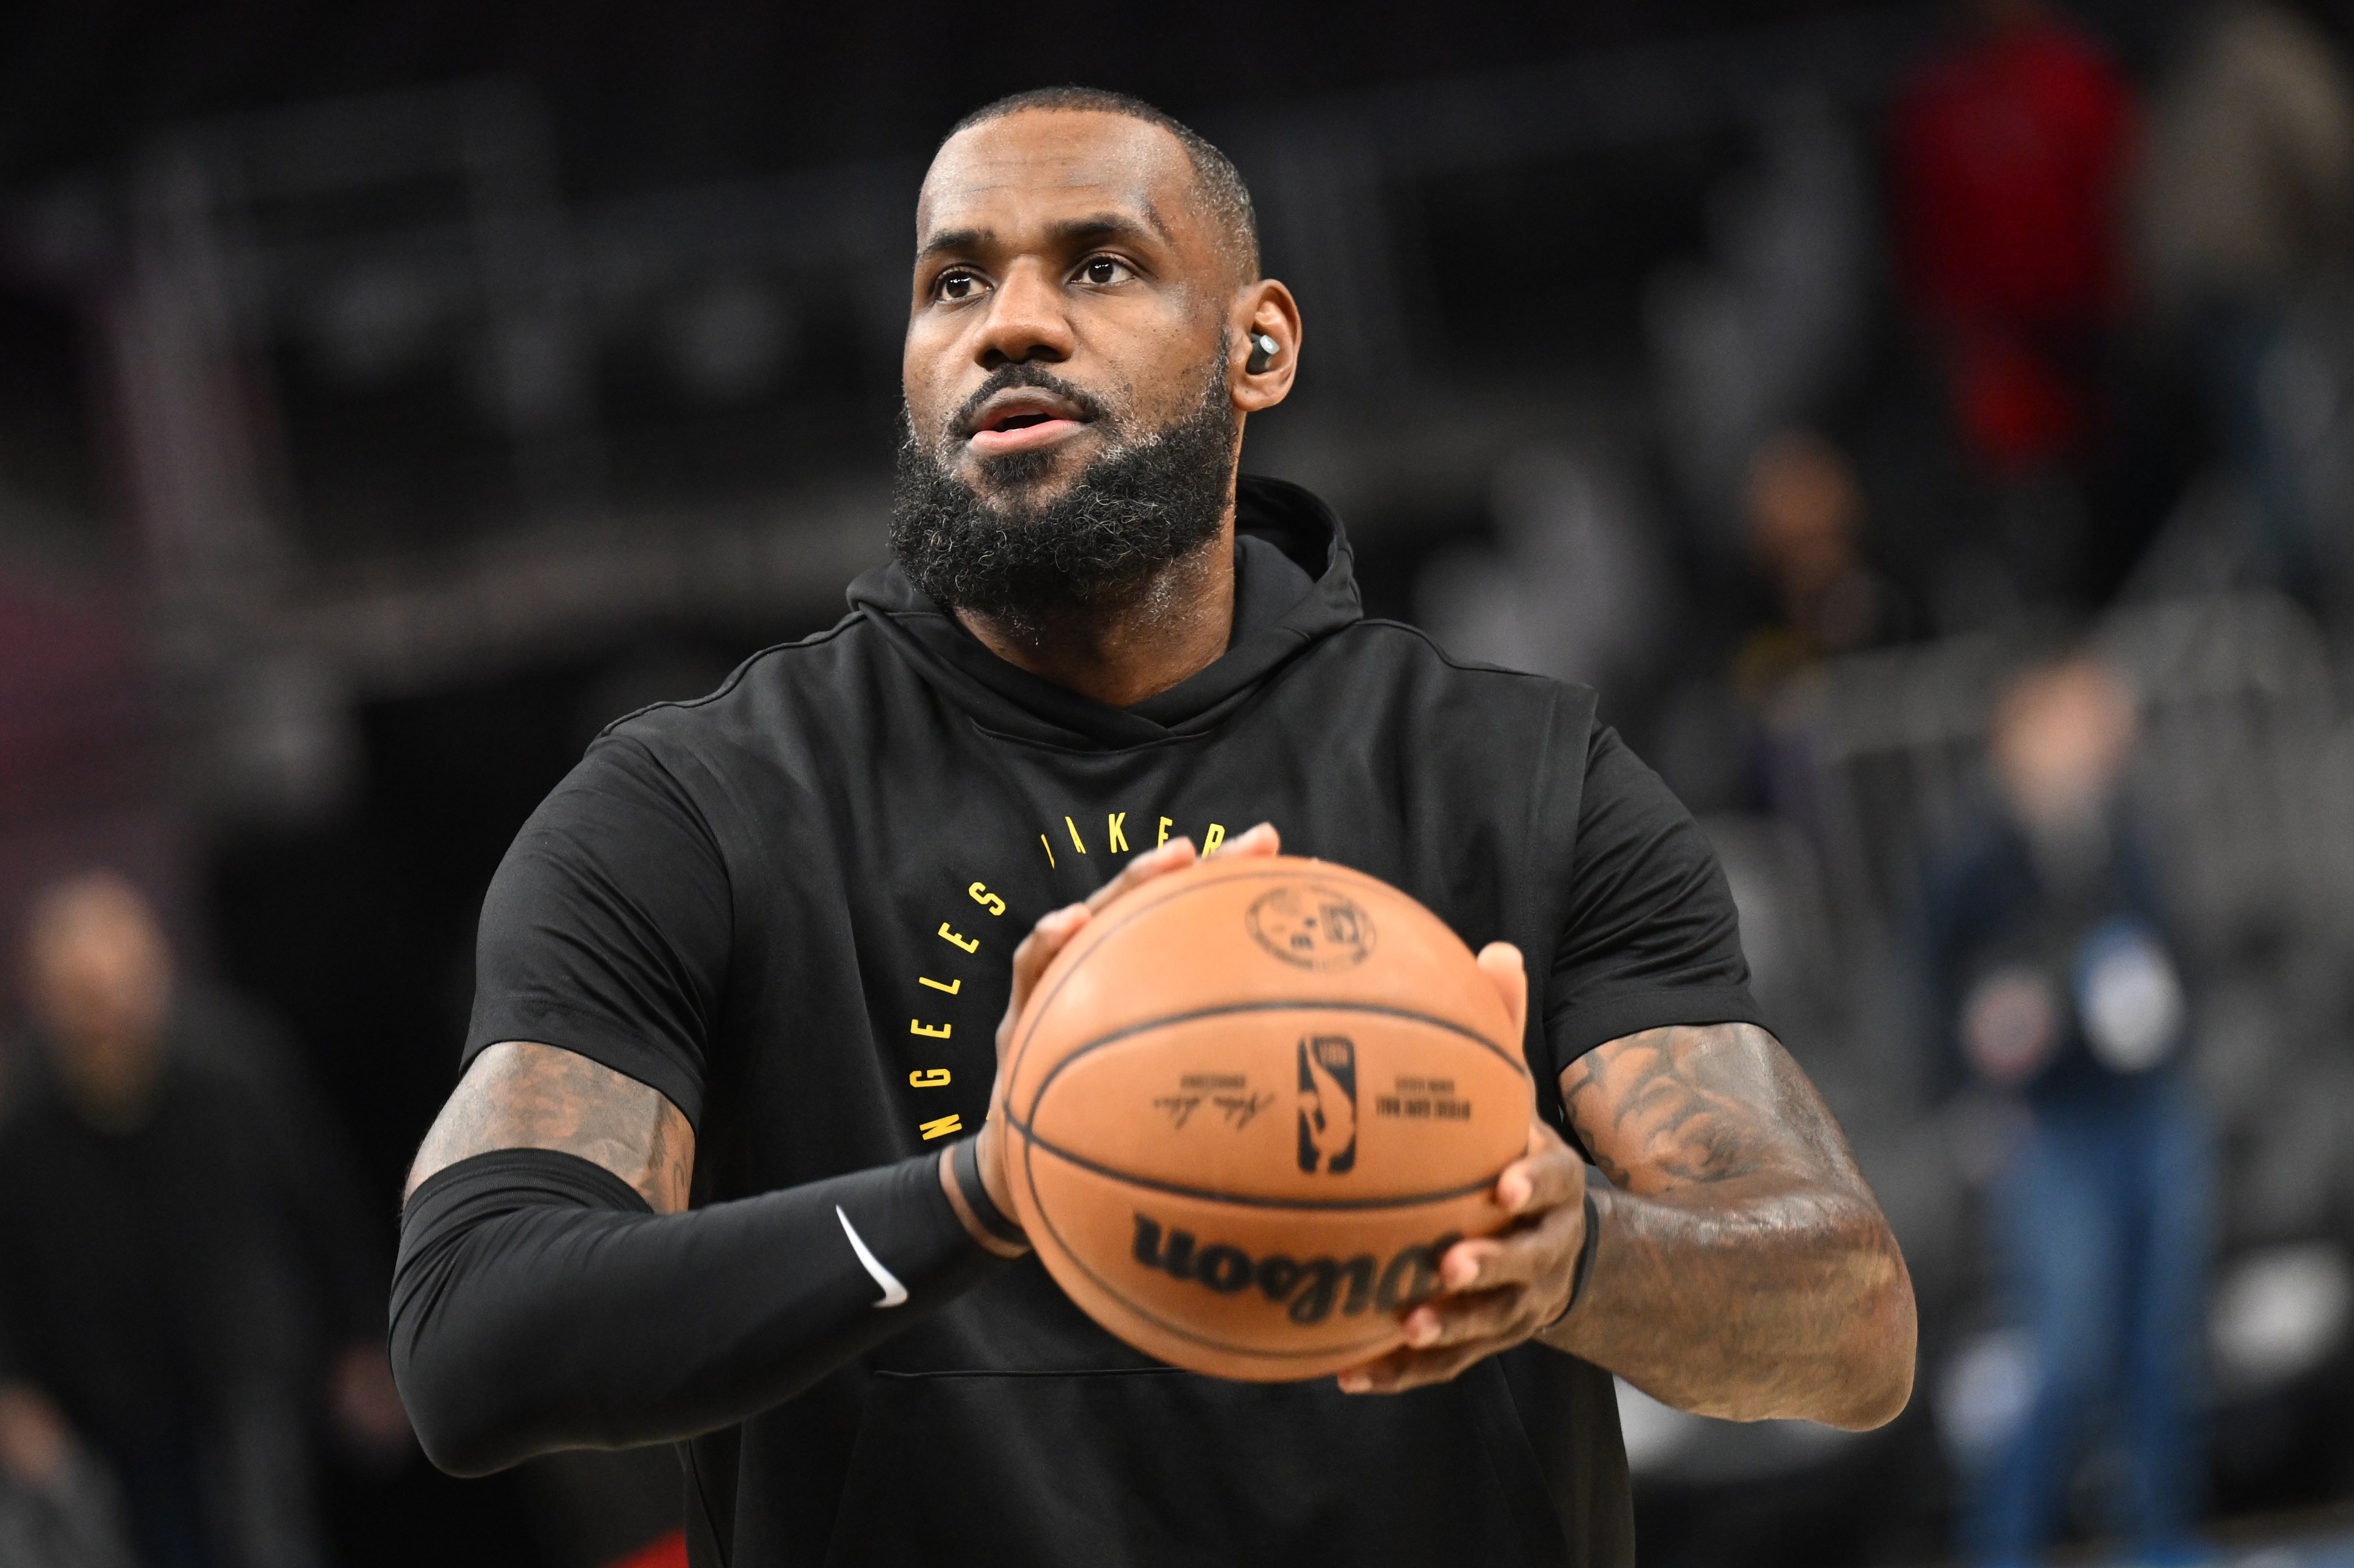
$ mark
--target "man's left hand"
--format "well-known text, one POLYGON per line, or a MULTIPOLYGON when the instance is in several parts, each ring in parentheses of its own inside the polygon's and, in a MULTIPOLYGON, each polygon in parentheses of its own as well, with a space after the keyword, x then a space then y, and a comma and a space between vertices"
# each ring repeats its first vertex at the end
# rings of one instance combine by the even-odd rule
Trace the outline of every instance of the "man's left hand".
MULTIPOLYGON (((1553 1129, 1532 1120, 1526 1153, 1500 1173, 1492 1197, 1508 1220, 1496 1234, 1456 1244, 1440 1261, 1441 1292, 1404 1315, 1405 1347, 1337 1375, 1344 1393, 1390 1393, 1448 1380, 1479 1361, 1528 1340, 1557 1320, 1569 1304, 1576 1264, 1584 1244, 1587 1165, 1553 1129)), ((1520 1038, 1525 1020, 1526 980, 1521 954, 1508 944, 1496 943, 1479 952, 1479 966, 1498 986, 1520 1038)))

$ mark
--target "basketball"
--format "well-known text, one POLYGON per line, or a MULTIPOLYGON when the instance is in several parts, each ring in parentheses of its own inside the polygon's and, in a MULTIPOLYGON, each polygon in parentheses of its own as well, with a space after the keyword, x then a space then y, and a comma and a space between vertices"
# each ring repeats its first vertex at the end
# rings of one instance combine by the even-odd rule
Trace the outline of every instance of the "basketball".
POLYGON ((1009 1173, 1021 1222, 1059 1286, 1101 1326, 1146 1353, 1193 1371, 1254 1382, 1310 1379, 1360 1362, 1401 1344, 1401 1314, 1437 1288, 1437 1260, 1455 1240, 1501 1227, 1491 1188, 1502 1168, 1525 1151, 1532 1088, 1504 1004, 1463 941, 1426 908, 1386 883, 1326 862, 1276 856, 1208 861, 1147 884, 1102 908, 1047 969, 1015 1026, 1005 1111, 1009 1173))

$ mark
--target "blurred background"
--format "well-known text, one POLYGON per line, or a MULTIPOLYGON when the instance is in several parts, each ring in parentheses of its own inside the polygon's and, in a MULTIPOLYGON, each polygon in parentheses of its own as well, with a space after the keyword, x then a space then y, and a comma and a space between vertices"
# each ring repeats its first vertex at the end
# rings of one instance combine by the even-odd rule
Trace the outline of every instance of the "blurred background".
POLYGON ((440 1478, 407 1439, 378 1348, 400 1174, 456 1074, 479 896, 519 822, 610 718, 709 688, 750 651, 829 625, 849 577, 881 557, 913 193, 932 144, 955 116, 1003 91, 1068 79, 1137 92, 1194 123, 1237 159, 1310 326, 1299 393, 1251 429, 1244 465, 1314 487, 1349 520, 1369 612, 1426 625, 1456 652, 1598 683, 1605 712, 1701 817, 1729 868, 1761 997, 1845 1124, 1906 1248, 1923 1309, 1914 1406, 1878 1434, 1704 1421, 1621 1393, 1647 1563, 1903 1564, 1998 1558, 2034 1540, 2159 1562, 2193 1523, 2233 1563, 2354 1563, 2354 6, 2346 0, 1595 1, 1579 6, 1193 5, 1176 16, 846 7, 89 3, 0 22, 0 1561, 42 1565, 498 1563, 567 1568, 664 1560, 680 1481, 668 1453, 558 1457, 476 1483, 440 1478))

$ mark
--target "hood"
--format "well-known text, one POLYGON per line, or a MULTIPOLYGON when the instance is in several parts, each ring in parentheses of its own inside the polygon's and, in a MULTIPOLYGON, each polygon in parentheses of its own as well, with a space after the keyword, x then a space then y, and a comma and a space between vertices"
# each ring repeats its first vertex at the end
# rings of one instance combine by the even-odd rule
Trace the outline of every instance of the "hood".
POLYGON ((988 729, 1037 742, 1084 750, 1119 749, 1204 732, 1247 699, 1251 693, 1314 641, 1362 619, 1351 550, 1338 516, 1319 497, 1290 482, 1245 475, 1236 480, 1236 620, 1230 645, 1221 658, 1175 686, 1128 709, 1110 706, 1021 670, 992 653, 913 584, 895 562, 856 577, 847 593, 850 606, 885 635, 938 692, 988 729))

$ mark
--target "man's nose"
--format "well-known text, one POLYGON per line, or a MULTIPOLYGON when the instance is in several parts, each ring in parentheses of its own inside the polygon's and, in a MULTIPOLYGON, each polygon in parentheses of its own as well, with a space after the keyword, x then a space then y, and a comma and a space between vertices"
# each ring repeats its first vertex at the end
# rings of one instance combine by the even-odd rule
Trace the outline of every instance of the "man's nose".
POLYGON ((976 347, 976 358, 983 369, 1036 359, 1057 363, 1069 359, 1075 345, 1064 294, 1057 276, 1043 265, 1024 261, 1010 269, 992 295, 976 347))

